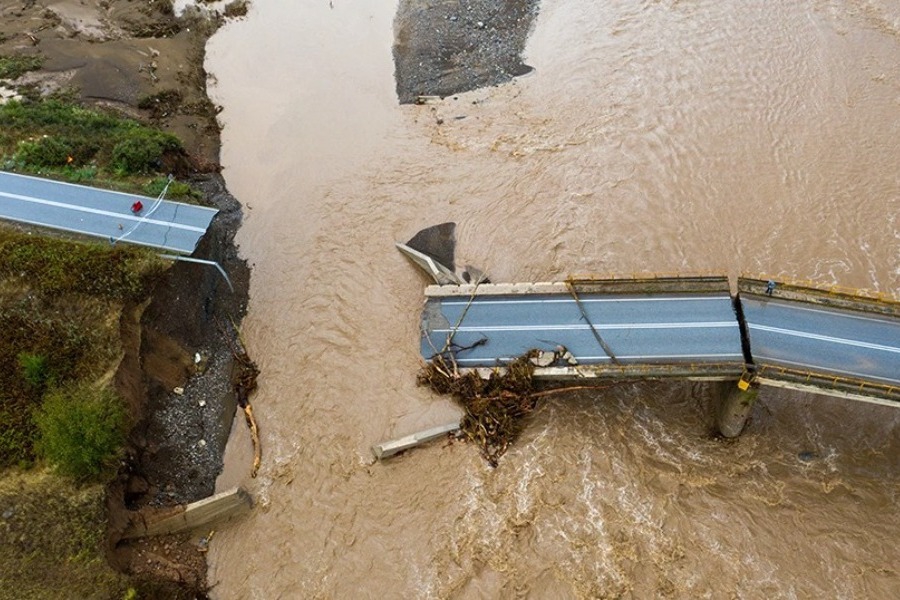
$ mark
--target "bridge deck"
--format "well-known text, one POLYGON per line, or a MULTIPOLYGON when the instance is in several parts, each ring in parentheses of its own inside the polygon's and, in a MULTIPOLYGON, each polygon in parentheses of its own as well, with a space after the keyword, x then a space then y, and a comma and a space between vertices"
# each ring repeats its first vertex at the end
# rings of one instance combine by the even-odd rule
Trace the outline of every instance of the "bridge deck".
POLYGON ((895 302, 778 283, 768 296, 765 292, 766 281, 741 278, 738 282, 739 296, 746 326, 750 351, 760 377, 767 383, 800 389, 813 387, 834 393, 885 399, 895 402, 900 401, 900 306, 895 302))
POLYGON ((0 218, 18 222, 108 239, 117 239, 128 233, 121 241, 187 254, 192 253, 218 210, 164 200, 152 214, 148 214, 156 199, 4 172, 0 172, 0 218), (140 200, 145 207, 142 216, 131 213, 131 205, 140 200))
POLYGON ((459 286, 457 295, 441 297, 437 295, 449 287, 428 288, 434 295, 427 300, 423 321, 422 355, 429 359, 444 349, 451 335, 454 358, 461 367, 489 367, 504 363, 532 349, 552 350, 562 345, 571 352, 578 364, 607 366, 609 371, 647 372, 634 367, 652 365, 659 374, 685 374, 688 370, 699 375, 722 372, 740 373, 743 363, 740 331, 728 290, 670 292, 650 294, 589 292, 574 295, 563 285, 534 288, 538 293, 515 294, 513 286, 481 284, 476 291, 474 286, 459 286))
POLYGON ((900 402, 900 304, 779 284, 771 296, 765 293, 767 281, 740 279, 738 299, 733 300, 724 278, 597 281, 570 287, 565 284, 532 284, 429 286, 423 315, 421 353, 427 360, 447 349, 462 369, 500 366, 532 349, 551 350, 562 345, 573 354, 578 366, 560 361, 538 372, 553 377, 671 377, 724 378, 740 376, 748 356, 762 383, 893 404, 900 402), (740 332, 742 319, 747 338, 740 332), (740 317, 733 307, 740 306, 740 317))

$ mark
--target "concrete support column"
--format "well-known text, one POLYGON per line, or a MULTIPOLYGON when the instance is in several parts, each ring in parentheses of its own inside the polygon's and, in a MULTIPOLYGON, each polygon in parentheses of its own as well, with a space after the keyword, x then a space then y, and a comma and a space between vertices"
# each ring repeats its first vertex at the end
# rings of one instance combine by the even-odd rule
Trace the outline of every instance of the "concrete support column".
POLYGON ((740 435, 753 408, 759 391, 758 386, 754 385, 743 386, 731 384, 726 388, 723 402, 717 420, 718 429, 725 438, 734 438, 740 435))

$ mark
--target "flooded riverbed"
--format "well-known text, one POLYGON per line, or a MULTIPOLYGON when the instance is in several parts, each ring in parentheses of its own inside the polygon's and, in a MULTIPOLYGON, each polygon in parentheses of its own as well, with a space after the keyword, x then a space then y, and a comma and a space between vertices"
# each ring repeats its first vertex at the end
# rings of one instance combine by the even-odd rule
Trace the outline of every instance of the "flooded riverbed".
POLYGON ((472 446, 439 444, 373 465, 369 445, 450 420, 458 413, 449 400, 415 387, 423 278, 392 246, 425 226, 450 220, 458 222, 458 261, 483 267, 495 281, 555 280, 577 273, 688 272, 757 273, 897 293, 900 274, 900 7, 890 0, 737 1, 544 0, 525 54, 535 72, 512 83, 448 98, 438 105, 398 106, 393 76, 393 3, 254 1, 248 18, 227 25, 209 43, 213 100, 225 107, 222 161, 230 190, 246 207, 238 243, 254 270, 244 337, 263 374, 254 400, 265 456, 258 479, 249 479, 249 440, 238 421, 220 485, 246 484, 260 504, 252 515, 217 532, 209 554, 214 598, 386 598, 809 597, 889 598, 899 590, 900 410, 765 388, 746 435, 730 444, 712 439, 713 389, 690 383, 633 384, 547 401, 497 469, 490 469, 472 446))

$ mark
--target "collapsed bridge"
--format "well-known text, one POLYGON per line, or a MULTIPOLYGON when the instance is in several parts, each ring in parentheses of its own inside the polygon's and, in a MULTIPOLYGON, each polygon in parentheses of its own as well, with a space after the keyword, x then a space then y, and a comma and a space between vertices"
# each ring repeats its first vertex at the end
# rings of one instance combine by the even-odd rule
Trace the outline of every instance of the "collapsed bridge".
MULTIPOLYGON (((725 402, 718 422, 723 435, 738 436, 752 407, 760 384, 900 407, 900 303, 888 298, 746 277, 737 279, 735 294, 727 276, 697 277, 637 277, 625 279, 571 279, 565 282, 500 284, 489 283, 480 271, 468 269, 479 277, 456 278, 450 252, 450 267, 436 261, 429 247, 412 248, 401 243, 397 246, 439 283, 427 287, 422 322, 421 355, 428 361, 440 356, 463 370, 478 370, 483 376, 532 351, 536 377, 547 379, 645 378, 681 377, 696 380, 738 382, 725 402)), ((453 238, 444 231, 443 240, 453 238)))

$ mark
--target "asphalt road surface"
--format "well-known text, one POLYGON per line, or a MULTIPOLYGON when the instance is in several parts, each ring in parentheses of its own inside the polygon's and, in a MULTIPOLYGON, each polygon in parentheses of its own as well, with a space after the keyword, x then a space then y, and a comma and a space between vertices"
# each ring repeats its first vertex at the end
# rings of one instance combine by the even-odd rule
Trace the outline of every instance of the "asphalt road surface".
POLYGON ((35 225, 112 240, 118 243, 130 243, 154 247, 179 253, 191 254, 218 210, 209 208, 168 201, 157 202, 155 198, 150 198, 8 173, 0 171, 0 218, 35 225), (139 200, 143 205, 142 212, 132 213, 132 205, 139 200))
POLYGON ((592 325, 621 364, 711 364, 743 362, 739 326, 728 293, 715 294, 636 296, 585 294, 579 296, 585 315, 574 299, 563 295, 476 296, 470 305, 466 297, 431 298, 427 301, 423 322, 422 355, 428 360, 444 348, 449 334, 455 329, 452 340, 457 362, 464 367, 494 366, 519 356, 531 349, 553 350, 563 345, 574 355, 579 364, 607 364, 613 362, 591 330, 592 325))
POLYGON ((820 374, 830 374, 891 385, 900 385, 900 320, 848 310, 837 310, 800 302, 794 302, 742 294, 741 301, 749 332, 751 352, 756 365, 773 365, 820 374))

